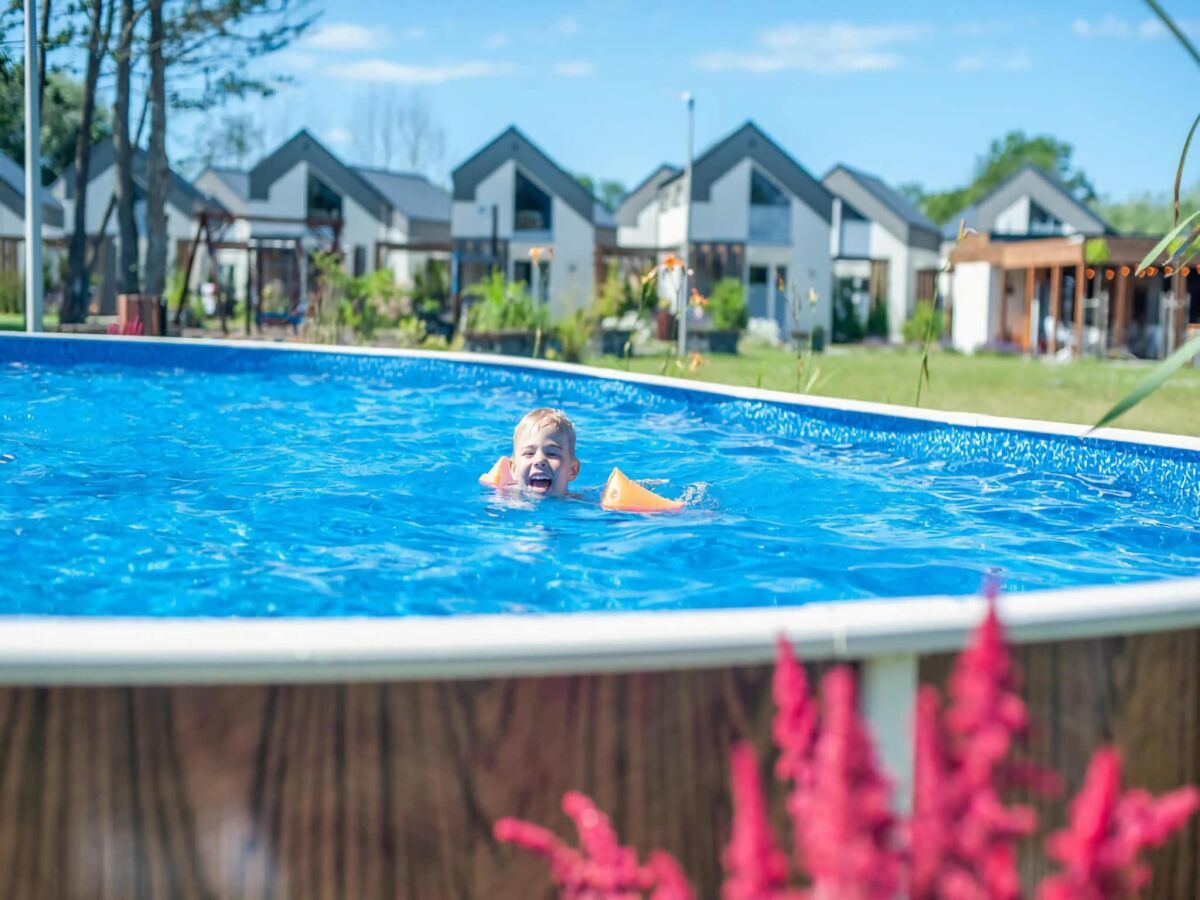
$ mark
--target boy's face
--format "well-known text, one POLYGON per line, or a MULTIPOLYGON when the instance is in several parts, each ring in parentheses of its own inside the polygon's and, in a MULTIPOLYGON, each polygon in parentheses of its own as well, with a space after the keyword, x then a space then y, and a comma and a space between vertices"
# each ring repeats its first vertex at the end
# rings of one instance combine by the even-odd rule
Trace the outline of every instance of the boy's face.
POLYGON ((573 452, 568 436, 558 429, 529 427, 520 432, 514 442, 512 462, 512 473, 518 487, 545 496, 565 496, 570 482, 578 476, 580 465, 573 452))

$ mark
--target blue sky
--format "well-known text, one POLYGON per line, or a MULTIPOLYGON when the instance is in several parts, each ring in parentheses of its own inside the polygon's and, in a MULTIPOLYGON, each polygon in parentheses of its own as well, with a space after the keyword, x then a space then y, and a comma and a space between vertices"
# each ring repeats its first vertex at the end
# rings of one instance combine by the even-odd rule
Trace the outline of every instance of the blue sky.
MULTIPOLYGON (((324 4, 318 28, 272 60, 271 66, 296 78, 296 86, 260 104, 255 113, 270 143, 305 125, 351 161, 363 154, 357 141, 369 92, 419 93, 447 137, 441 176, 513 122, 567 169, 634 184, 661 161, 680 162, 684 148, 683 90, 696 95, 696 151, 752 118, 818 178, 838 161, 858 166, 895 183, 914 180, 934 189, 962 184, 990 140, 1015 127, 1068 140, 1101 193, 1119 198, 1144 189, 1168 190, 1200 89, 1200 70, 1140 3, 1009 2, 998 4, 907 2, 814 3, 599 0, 574 5, 544 2, 402 4, 358 1, 324 4)), ((1165 2, 1194 37, 1200 37, 1200 11, 1177 0, 1165 2)), ((1200 180, 1200 160, 1186 180, 1200 180)))

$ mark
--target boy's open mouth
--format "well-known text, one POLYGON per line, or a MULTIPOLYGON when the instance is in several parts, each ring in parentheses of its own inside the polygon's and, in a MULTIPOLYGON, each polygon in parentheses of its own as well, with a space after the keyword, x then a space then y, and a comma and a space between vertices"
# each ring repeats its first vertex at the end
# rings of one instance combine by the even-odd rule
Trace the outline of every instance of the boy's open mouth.
POLYGON ((542 475, 531 475, 529 478, 529 486, 531 490, 541 493, 548 493, 552 485, 552 478, 542 475))

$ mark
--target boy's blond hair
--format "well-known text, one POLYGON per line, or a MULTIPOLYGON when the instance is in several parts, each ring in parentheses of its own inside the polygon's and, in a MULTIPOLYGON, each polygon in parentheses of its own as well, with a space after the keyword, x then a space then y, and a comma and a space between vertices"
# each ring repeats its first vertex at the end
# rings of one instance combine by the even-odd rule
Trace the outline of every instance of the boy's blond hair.
POLYGON ((537 408, 526 414, 518 423, 514 430, 513 437, 514 449, 522 433, 531 429, 539 432, 548 429, 559 430, 565 435, 569 453, 574 457, 576 441, 574 425, 563 410, 552 408, 537 408))

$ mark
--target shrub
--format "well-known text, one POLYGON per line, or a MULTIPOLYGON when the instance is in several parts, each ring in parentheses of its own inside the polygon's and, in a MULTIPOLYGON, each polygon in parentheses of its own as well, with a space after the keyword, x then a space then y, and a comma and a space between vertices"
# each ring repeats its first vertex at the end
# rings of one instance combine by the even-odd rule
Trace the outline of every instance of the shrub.
POLYGON ((714 329, 727 330, 741 331, 746 327, 749 317, 742 284, 739 279, 727 278, 717 282, 709 299, 709 312, 712 317, 714 329))
POLYGON ((24 309, 24 284, 20 273, 14 269, 0 270, 0 313, 21 313, 24 309))
POLYGON ((555 330, 558 341, 561 358, 568 362, 582 362, 594 330, 594 323, 588 315, 582 310, 578 310, 569 317, 559 322, 555 330))
POLYGON ((866 325, 866 336, 881 338, 887 340, 889 336, 889 321, 886 301, 878 300, 871 308, 868 315, 866 325))
POLYGON ((923 343, 927 340, 935 341, 942 335, 944 328, 944 316, 943 312, 934 308, 933 303, 927 300, 919 300, 912 314, 902 327, 902 335, 905 341, 911 343, 923 343))
POLYGON ((467 320, 468 330, 474 332, 487 332, 507 330, 519 330, 532 331, 538 328, 544 329, 547 323, 545 310, 531 298, 523 282, 509 282, 499 270, 493 270, 492 276, 470 287, 464 292, 469 296, 481 298, 470 309, 467 320))
POLYGON ((841 343, 849 343, 861 341, 865 334, 862 322, 854 305, 852 295, 847 292, 841 292, 833 308, 833 341, 841 343))

